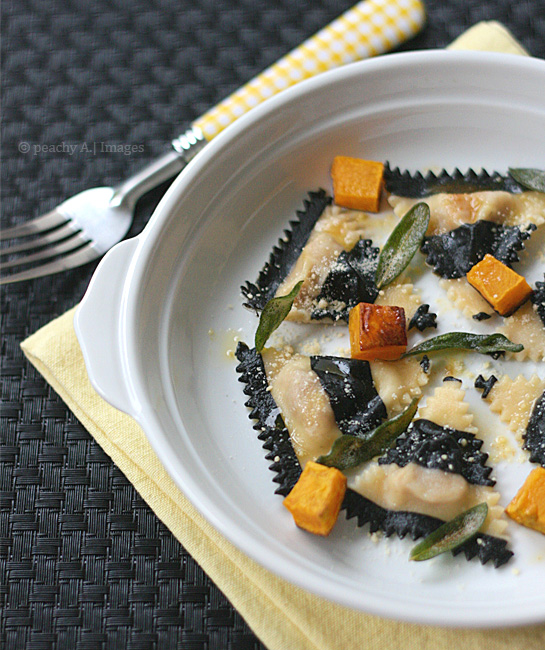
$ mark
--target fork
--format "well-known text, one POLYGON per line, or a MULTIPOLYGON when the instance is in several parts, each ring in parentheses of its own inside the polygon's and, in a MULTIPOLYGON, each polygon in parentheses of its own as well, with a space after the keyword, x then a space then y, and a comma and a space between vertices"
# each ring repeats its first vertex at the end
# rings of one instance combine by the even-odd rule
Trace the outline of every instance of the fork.
POLYGON ((7 229, 0 230, 0 241, 11 239, 22 239, 23 241, 0 249, 0 257, 12 257, 0 263, 1 270, 16 269, 0 278, 0 284, 12 283, 52 274, 82 265, 100 257, 126 235, 132 223, 135 204, 143 194, 179 173, 207 142, 200 128, 194 126, 172 141, 172 149, 115 187, 97 187, 83 191, 66 200, 51 211, 35 219, 7 229), (44 263, 17 272, 18 267, 25 267, 36 262, 44 263))
POLYGON ((116 187, 100 187, 84 191, 66 200, 50 212, 28 222, 0 231, 0 241, 20 238, 24 241, 0 248, 0 269, 9 271, 0 280, 0 284, 22 281, 74 268, 100 257, 126 235, 132 223, 135 204, 142 195, 180 172, 209 140, 244 113, 277 92, 304 79, 338 66, 388 51, 416 34, 425 23, 425 11, 422 0, 363 0, 195 121, 189 129, 172 142, 172 149, 116 187))

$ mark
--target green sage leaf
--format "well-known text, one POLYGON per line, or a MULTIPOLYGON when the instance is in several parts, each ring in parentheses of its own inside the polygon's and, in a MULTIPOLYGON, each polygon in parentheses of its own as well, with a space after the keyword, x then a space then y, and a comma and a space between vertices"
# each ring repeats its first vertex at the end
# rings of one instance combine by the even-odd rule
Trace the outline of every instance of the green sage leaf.
POLYGON ((545 193, 545 170, 541 170, 533 168, 509 168, 509 173, 516 181, 527 189, 540 192, 545 193))
POLYGON ((280 325, 288 315, 292 307, 293 303, 301 288, 303 281, 299 281, 294 287, 291 292, 284 296, 280 296, 270 299, 266 304, 262 311, 255 337, 255 347, 257 352, 261 352, 270 336, 280 325))
POLYGON ((403 354, 401 358, 423 354, 428 354, 432 352, 450 349, 470 350, 483 354, 488 354, 506 351, 515 352, 519 352, 524 349, 524 345, 514 343, 502 334, 481 335, 477 334, 462 332, 450 332, 426 340, 415 346, 403 354))
POLYGON ((484 502, 469 509, 442 525, 426 537, 412 549, 409 559, 416 561, 422 561, 430 559, 438 555, 455 549, 462 544, 470 539, 480 530, 487 516, 488 510, 488 505, 484 502))
POLYGON ((398 437, 406 430, 416 414, 419 399, 415 398, 403 412, 391 419, 384 422, 370 432, 364 439, 353 435, 346 434, 336 439, 329 453, 318 458, 316 462, 330 467, 334 467, 340 470, 345 470, 359 465, 387 451, 398 437))
POLYGON ((389 284, 400 275, 410 262, 419 248, 427 230, 430 218, 430 209, 426 203, 420 202, 413 206, 403 217, 394 229, 383 247, 379 257, 375 278, 376 287, 380 289, 389 284))

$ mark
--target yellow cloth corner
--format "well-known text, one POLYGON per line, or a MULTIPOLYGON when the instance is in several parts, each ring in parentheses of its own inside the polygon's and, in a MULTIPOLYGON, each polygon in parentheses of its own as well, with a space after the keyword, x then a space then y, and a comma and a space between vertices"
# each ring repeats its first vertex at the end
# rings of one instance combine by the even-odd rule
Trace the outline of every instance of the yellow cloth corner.
POLYGON ((462 49, 475 50, 524 55, 530 54, 522 47, 505 26, 496 21, 484 21, 479 23, 467 30, 449 45, 447 49, 462 49))
MULTIPOLYGON (((325 601, 291 585, 262 568, 235 548, 203 519, 174 484, 153 451, 141 429, 130 417, 121 413, 102 400, 91 387, 73 328, 73 309, 35 333, 21 344, 24 353, 135 487, 142 497, 228 598, 269 650, 444 650, 459 647, 469 650, 542 650, 545 646, 545 625, 499 630, 467 630, 438 628, 395 622, 353 611, 325 601)), ((480 43, 487 43, 486 48, 494 51, 526 53, 500 23, 480 23, 469 31, 454 43, 453 47, 473 49, 480 43)))

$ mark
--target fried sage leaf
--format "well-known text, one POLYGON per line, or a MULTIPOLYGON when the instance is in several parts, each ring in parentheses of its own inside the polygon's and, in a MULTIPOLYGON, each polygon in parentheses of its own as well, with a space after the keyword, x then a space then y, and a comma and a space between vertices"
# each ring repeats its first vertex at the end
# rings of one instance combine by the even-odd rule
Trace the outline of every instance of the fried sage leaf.
POLYGON ((516 181, 527 189, 545 193, 545 170, 543 170, 532 168, 509 168, 509 173, 516 181))
POLYGON ((506 351, 513 352, 519 352, 524 349, 523 345, 512 342, 508 338, 501 334, 482 335, 464 332, 450 332, 426 340, 415 346, 403 354, 401 358, 423 354, 428 354, 432 352, 450 349, 468 350, 475 351, 482 354, 493 354, 506 351))
POLYGON ((345 470, 359 465, 387 451, 399 436, 406 430, 416 414, 419 399, 415 398, 403 412, 391 419, 381 424, 370 432, 364 437, 360 437, 347 434, 337 438, 328 454, 318 458, 316 462, 330 467, 334 467, 340 470, 345 470))
POLYGON ((403 272, 419 249, 426 233, 430 218, 430 209, 426 203, 421 202, 413 206, 403 217, 392 232, 383 247, 379 257, 375 280, 376 286, 380 289, 389 284, 403 272))
POLYGON ((439 527, 413 548, 408 559, 416 561, 422 561, 430 559, 440 554, 453 550, 473 537, 480 529, 484 523, 488 513, 488 508, 487 503, 483 502, 467 510, 439 527))
POLYGON ((288 315, 292 307, 293 303, 301 288, 303 281, 299 281, 294 287, 291 292, 286 295, 273 298, 268 301, 261 314, 257 330, 255 336, 255 347, 258 352, 261 352, 271 334, 276 330, 288 315))

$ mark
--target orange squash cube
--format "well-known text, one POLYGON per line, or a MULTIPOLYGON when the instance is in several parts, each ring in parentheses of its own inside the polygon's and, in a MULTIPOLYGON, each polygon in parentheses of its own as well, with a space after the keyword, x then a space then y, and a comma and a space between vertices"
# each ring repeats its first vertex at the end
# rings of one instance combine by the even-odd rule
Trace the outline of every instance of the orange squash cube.
POLYGON ((317 535, 327 536, 335 525, 346 490, 347 479, 340 470, 309 461, 306 465, 297 482, 291 491, 283 501, 284 506, 290 511, 297 526, 317 535))
POLYGON ((396 306, 378 305, 367 303, 359 303, 349 313, 349 330, 351 357, 368 361, 379 360, 392 360, 397 359, 406 351, 407 343, 406 322, 404 309, 396 306))
POLYGON ((533 290, 523 277, 488 253, 480 262, 473 266, 467 274, 467 280, 500 315, 507 316, 517 310, 531 295, 533 290))
POLYGON ((382 190, 384 167, 384 163, 343 156, 336 156, 333 161, 331 169, 331 174, 333 185, 334 200, 337 205, 351 209, 373 212, 378 212, 380 208, 380 199, 382 190))
POLYGON ((505 511, 507 515, 520 524, 545 534, 545 468, 541 467, 537 467, 531 472, 513 500, 510 502, 505 511))

